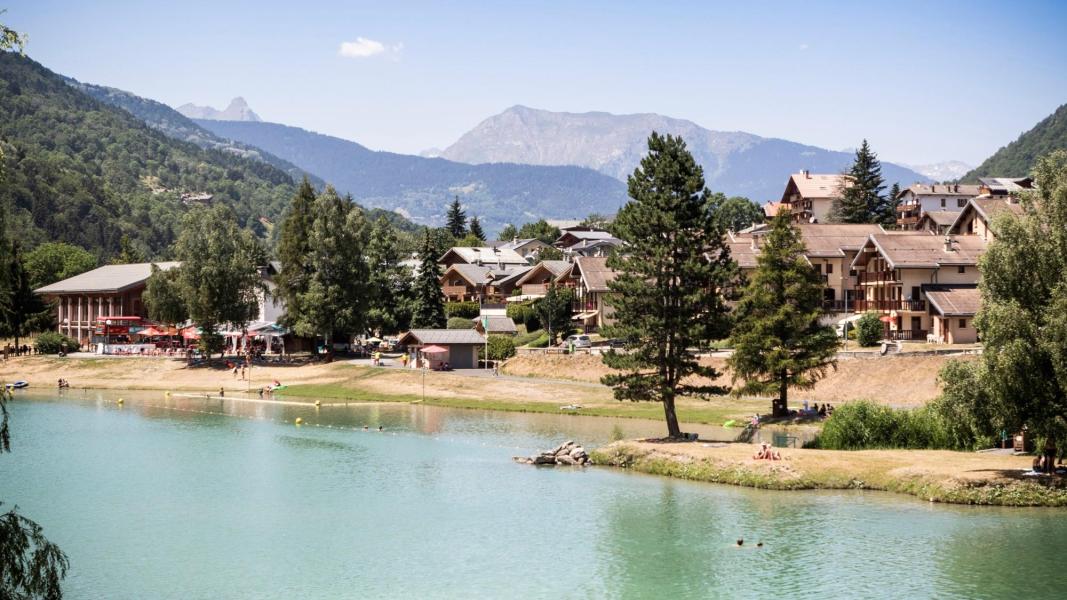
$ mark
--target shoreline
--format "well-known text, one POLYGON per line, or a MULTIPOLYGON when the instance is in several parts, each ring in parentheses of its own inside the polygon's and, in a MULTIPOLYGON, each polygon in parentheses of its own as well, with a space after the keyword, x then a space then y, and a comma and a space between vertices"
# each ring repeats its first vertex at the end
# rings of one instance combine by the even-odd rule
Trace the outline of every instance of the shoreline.
POLYGON ((1024 477, 1020 474, 1029 467, 1031 457, 929 450, 863 450, 859 451, 780 449, 783 461, 753 460, 754 445, 747 444, 709 443, 676 443, 645 440, 618 441, 590 452, 593 464, 688 480, 780 491, 821 490, 872 490, 898 493, 937 503, 1013 507, 1067 507, 1067 476, 1024 477))

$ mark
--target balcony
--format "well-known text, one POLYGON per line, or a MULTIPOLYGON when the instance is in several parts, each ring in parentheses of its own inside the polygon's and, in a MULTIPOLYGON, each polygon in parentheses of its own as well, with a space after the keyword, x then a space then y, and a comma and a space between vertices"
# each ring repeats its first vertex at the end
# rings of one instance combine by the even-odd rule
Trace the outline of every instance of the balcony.
POLYGON ((899 204, 896 208, 897 212, 911 212, 913 211, 917 212, 921 210, 921 205, 916 203, 910 204, 899 204))
POLYGON ((458 285, 446 285, 442 287, 442 291, 445 296, 450 299, 462 299, 469 295, 473 295, 474 291, 466 286, 458 285))
POLYGON ((857 272, 857 282, 859 285, 870 284, 876 284, 899 283, 901 280, 898 272, 894 271, 877 271, 873 272, 863 271, 857 272))
POLYGON ((907 312, 922 312, 926 310, 926 304, 924 300, 872 300, 861 299, 853 301, 853 312, 880 311, 888 312, 890 311, 907 312))
POLYGON ((521 293, 524 295, 542 295, 547 293, 550 284, 546 283, 537 283, 533 284, 523 284, 521 293))
POLYGON ((822 309, 827 312, 845 312, 848 306, 848 301, 841 299, 834 300, 823 300, 822 309))
POLYGON ((916 215, 917 216, 902 216, 897 218, 896 223, 899 225, 909 225, 916 224, 920 221, 920 217, 916 215))
POLYGON ((912 329, 914 330, 898 330, 889 332, 889 339, 901 341, 920 341, 925 342, 927 339, 928 331, 919 329, 918 330, 912 329))

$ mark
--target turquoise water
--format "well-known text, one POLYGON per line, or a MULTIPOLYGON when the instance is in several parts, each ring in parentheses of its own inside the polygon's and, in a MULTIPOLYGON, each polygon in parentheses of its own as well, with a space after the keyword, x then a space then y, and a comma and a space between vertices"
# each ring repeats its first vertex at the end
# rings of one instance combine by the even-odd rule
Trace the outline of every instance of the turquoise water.
POLYGON ((510 459, 572 438, 591 445, 608 441, 617 422, 628 436, 650 433, 642 422, 547 415, 520 415, 387 404, 313 408, 130 394, 121 408, 110 395, 76 391, 61 399, 20 394, 11 407, 13 454, 0 456, 0 497, 43 525, 47 536, 67 551, 73 565, 64 585, 68 598, 319 598, 882 597, 1063 597, 1067 577, 1060 565, 1067 554, 1067 512, 1053 509, 1001 509, 933 505, 903 496, 858 492, 772 492, 684 482, 605 469, 550 469, 515 464, 510 459), (299 416, 309 423, 299 428, 287 422, 299 416), (744 549, 732 546, 743 535, 744 549))

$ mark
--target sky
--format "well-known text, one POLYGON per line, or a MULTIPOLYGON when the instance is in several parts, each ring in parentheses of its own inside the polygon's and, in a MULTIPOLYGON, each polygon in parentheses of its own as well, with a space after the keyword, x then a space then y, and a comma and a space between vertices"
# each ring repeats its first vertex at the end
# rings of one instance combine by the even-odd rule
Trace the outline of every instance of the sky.
POLYGON ((527 2, 275 1, 240 2, 185 0, 178 2, 0 0, 3 23, 29 35, 28 55, 54 71, 83 81, 120 88, 176 107, 186 102, 223 108, 239 95, 264 119, 356 141, 374 149, 410 153, 446 147, 483 120, 516 104, 556 111, 652 112, 691 120, 707 128, 776 137, 837 150, 856 147, 865 137, 884 160, 914 164, 959 160, 976 165, 1067 101, 1067 1, 885 2, 611 2, 527 2))

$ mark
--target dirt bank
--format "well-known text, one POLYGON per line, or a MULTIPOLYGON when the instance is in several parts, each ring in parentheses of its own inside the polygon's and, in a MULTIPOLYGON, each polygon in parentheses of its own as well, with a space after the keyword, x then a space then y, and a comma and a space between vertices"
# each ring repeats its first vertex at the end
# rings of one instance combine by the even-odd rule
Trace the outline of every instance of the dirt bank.
MULTIPOLYGON (((937 375, 942 366, 950 359, 973 360, 974 355, 956 356, 917 356, 897 355, 872 358, 851 358, 839 360, 837 370, 832 372, 811 391, 791 392, 794 406, 806 399, 812 402, 827 402, 838 404, 857 399, 864 398, 895 406, 917 406, 935 398, 939 393, 937 375)), ((509 360, 503 369, 506 374, 529 377, 564 379, 586 382, 598 382, 602 376, 611 372, 602 362, 598 355, 524 354, 509 360)), ((703 360, 725 374, 714 382, 719 385, 729 385, 730 377, 725 368, 725 359, 710 358, 703 360)))
POLYGON ((828 489, 873 489, 909 494, 933 502, 1014 506, 1067 506, 1067 477, 1028 477, 1021 474, 1030 467, 1030 457, 982 453, 906 450, 835 451, 827 450, 781 449, 783 461, 753 460, 754 446, 746 444, 665 443, 651 441, 626 441, 614 443, 591 453, 594 463, 686 479, 779 490, 828 489))

